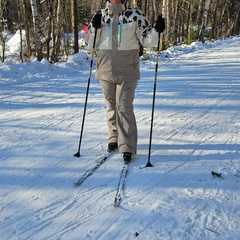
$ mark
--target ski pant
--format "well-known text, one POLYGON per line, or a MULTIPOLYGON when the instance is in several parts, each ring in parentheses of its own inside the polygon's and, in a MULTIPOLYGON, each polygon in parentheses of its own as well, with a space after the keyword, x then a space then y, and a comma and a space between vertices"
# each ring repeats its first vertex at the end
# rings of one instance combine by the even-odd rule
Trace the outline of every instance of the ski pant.
POLYGON ((129 152, 136 154, 137 150, 137 128, 135 116, 133 107, 133 103, 135 94, 135 90, 137 86, 137 81, 127 82, 122 82, 118 84, 111 81, 100 80, 101 86, 104 94, 105 100, 107 107, 107 112, 108 134, 108 143, 114 142, 118 143, 118 146, 120 153, 129 152))

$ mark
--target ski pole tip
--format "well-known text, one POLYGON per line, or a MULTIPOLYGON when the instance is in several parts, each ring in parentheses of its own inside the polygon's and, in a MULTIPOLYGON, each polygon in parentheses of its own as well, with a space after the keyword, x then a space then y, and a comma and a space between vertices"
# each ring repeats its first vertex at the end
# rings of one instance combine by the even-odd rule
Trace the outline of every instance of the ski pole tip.
POLYGON ((72 156, 76 157, 80 157, 80 153, 78 151, 77 153, 72 156))
POLYGON ((149 161, 146 165, 146 167, 153 167, 153 166, 149 161))

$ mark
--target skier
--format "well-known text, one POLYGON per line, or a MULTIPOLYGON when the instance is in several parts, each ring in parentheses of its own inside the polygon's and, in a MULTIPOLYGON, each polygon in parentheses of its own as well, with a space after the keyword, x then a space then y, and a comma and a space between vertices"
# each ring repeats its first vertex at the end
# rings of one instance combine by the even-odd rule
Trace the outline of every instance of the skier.
POLYGON ((159 33, 163 32, 165 28, 164 18, 160 15, 151 27, 149 22, 139 9, 129 7, 128 0, 106 0, 106 9, 101 9, 94 14, 89 26, 88 31, 85 38, 88 48, 92 48, 95 37, 95 47, 97 54, 96 78, 99 79, 105 99, 107 110, 108 136, 108 151, 111 152, 118 148, 123 155, 124 162, 128 163, 137 151, 137 128, 133 105, 135 90, 137 86, 137 82, 140 78, 139 61, 139 43, 147 47, 157 47, 158 41, 159 33), (94 35, 97 29, 97 36, 94 35))

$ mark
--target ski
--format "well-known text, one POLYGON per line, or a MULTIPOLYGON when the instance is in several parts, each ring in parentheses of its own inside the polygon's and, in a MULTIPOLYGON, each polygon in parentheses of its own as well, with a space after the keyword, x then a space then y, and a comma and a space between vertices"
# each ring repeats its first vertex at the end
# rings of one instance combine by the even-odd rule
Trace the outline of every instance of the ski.
POLYGON ((124 191, 124 188, 128 172, 129 164, 125 163, 123 165, 118 184, 117 191, 114 201, 114 207, 119 207, 120 202, 124 191))
POLYGON ((97 159, 95 163, 91 168, 86 171, 78 181, 74 183, 75 186, 79 186, 90 176, 105 162, 114 151, 110 151, 112 152, 108 152, 103 155, 98 159, 97 159))

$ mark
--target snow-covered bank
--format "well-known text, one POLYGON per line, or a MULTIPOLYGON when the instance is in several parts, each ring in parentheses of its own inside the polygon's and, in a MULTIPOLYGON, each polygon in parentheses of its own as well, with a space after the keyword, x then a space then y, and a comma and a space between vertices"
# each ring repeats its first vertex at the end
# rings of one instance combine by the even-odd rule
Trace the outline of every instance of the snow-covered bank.
POLYGON ((235 37, 203 45, 198 43, 169 50, 161 55, 158 78, 151 161, 154 168, 142 168, 147 163, 155 58, 154 53, 150 57, 150 61, 141 62, 142 76, 136 93, 135 108, 139 132, 138 154, 132 162, 127 180, 125 193, 119 209, 112 207, 122 163, 122 156, 117 153, 111 158, 90 178, 77 189, 71 184, 76 181, 107 147, 107 128, 105 118, 105 105, 100 86, 93 74, 90 89, 89 101, 80 159, 72 156, 77 150, 87 83, 89 63, 84 52, 72 56, 68 62, 51 65, 47 61, 19 64, 7 62, 0 64, 0 120, 1 126, 0 139, 1 143, 0 154, 0 227, 1 239, 63 239, 76 240, 83 239, 110 240, 114 239, 125 240, 137 239, 186 240, 236 240, 240 239, 240 152, 240 120, 240 37, 235 37), (212 171, 221 174, 222 178, 212 175, 212 171))

